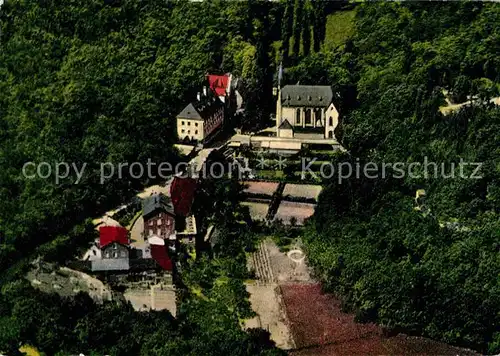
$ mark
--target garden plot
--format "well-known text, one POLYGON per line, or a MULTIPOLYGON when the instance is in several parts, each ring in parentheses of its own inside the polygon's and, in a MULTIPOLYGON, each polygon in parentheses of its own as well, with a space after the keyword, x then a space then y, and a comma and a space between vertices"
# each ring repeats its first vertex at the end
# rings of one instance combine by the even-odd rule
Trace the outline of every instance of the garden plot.
POLYGON ((274 219, 277 220, 281 220, 284 225, 290 225, 293 218, 296 225, 303 225, 306 219, 310 217, 314 214, 315 204, 306 203, 292 202, 282 201, 278 209, 274 219))
POLYGON ((276 191, 278 187, 278 183, 272 182, 243 182, 243 184, 248 187, 244 189, 244 193, 249 195, 264 196, 272 197, 272 196, 276 191))
POLYGON ((283 193, 283 199, 287 201, 287 198, 292 199, 298 199, 311 200, 317 201, 322 188, 320 185, 310 185, 290 184, 286 184, 283 193))
POLYGON ((264 203, 254 202, 242 202, 241 205, 246 206, 250 207, 249 208, 250 215, 253 221, 264 221, 266 218, 268 210, 268 204, 264 203))

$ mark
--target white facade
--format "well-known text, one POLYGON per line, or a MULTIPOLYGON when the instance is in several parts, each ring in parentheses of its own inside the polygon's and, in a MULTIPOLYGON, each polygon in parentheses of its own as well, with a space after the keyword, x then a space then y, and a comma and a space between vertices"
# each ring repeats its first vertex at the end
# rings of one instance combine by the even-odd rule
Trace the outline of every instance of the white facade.
POLYGON ((287 130, 280 130, 279 127, 286 119, 295 128, 324 128, 323 133, 325 139, 335 139, 334 131, 339 122, 339 113, 332 102, 319 106, 308 105, 307 97, 302 101, 304 102, 303 106, 290 106, 282 105, 281 97, 282 93, 280 90, 278 96, 276 114, 276 126, 278 137, 287 137, 289 134, 287 130))
POLYGON ((204 139, 205 136, 204 131, 204 122, 199 120, 191 119, 186 119, 178 117, 177 120, 177 132, 178 136, 181 140, 188 136, 192 140, 196 140, 200 141, 204 139))

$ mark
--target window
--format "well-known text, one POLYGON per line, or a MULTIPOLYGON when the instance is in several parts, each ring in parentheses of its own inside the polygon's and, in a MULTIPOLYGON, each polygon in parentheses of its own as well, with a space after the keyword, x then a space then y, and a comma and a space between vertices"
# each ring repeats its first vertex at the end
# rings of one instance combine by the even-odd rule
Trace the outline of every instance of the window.
POLYGON ((333 120, 331 116, 330 115, 329 121, 329 125, 332 126, 333 126, 333 120))
POLYGON ((149 231, 149 235, 153 235, 154 233, 153 229, 150 229, 149 231))
POLYGON ((198 130, 197 131, 196 129, 195 134, 198 134, 198 130))
POLYGON ((153 222, 154 224, 153 220, 150 220, 149 223, 150 226, 153 226, 153 222))
POLYGON ((109 258, 110 256, 109 252, 106 252, 106 258, 109 258))
POLYGON ((183 129, 182 128, 181 133, 185 133, 185 130, 183 129))
POLYGON ((190 130, 188 130, 187 133, 190 134, 190 130))
POLYGON ((195 127, 198 127, 198 123, 195 123, 195 127))
POLYGON ((183 120, 181 124, 184 126, 185 124, 185 122, 183 120))
POLYGON ((157 230, 157 235, 160 236, 161 234, 161 230, 159 227, 157 230))
POLYGON ((314 112, 314 118, 318 126, 319 123, 319 125, 323 125, 323 124, 321 120, 321 113, 320 109, 316 109, 314 112))
POLYGON ((305 124, 307 125, 311 125, 312 123, 311 117, 312 115, 311 109, 307 109, 305 112, 305 124))
POLYGON ((296 124, 300 125, 301 123, 300 113, 300 109, 297 109, 296 112, 296 124))
POLYGON ((191 122, 190 123, 188 120, 187 125, 190 126, 191 122))
POLYGON ((171 222, 169 218, 167 221, 167 226, 170 226, 171 224, 171 222))
POLYGON ((117 252, 113 252, 113 258, 117 258, 118 256, 117 252))
POLYGON ((157 225, 160 226, 161 226, 162 222, 161 217, 159 220, 158 218, 157 225))

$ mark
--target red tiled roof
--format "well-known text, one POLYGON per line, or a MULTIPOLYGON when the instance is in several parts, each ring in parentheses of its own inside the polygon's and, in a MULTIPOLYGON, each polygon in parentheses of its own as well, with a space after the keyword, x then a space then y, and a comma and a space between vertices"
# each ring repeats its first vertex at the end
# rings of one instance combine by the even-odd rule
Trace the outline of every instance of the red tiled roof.
POLYGON ((177 216, 186 216, 190 213, 192 205, 195 195, 197 187, 197 182, 195 179, 187 177, 174 177, 170 187, 170 196, 174 207, 174 211, 177 216))
POLYGON ((117 226, 102 226, 99 228, 100 236, 100 247, 102 248, 106 246, 111 243, 116 242, 120 243, 124 245, 128 245, 129 243, 128 234, 128 230, 123 227, 117 226))
POLYGON ((228 87, 229 81, 229 75, 210 75, 209 73, 208 77, 209 85, 212 90, 219 96, 225 96, 227 87, 228 87))
POLYGON ((168 254, 165 244, 161 245, 157 245, 153 244, 152 246, 151 244, 151 256, 163 269, 168 271, 172 271, 172 262, 168 254))

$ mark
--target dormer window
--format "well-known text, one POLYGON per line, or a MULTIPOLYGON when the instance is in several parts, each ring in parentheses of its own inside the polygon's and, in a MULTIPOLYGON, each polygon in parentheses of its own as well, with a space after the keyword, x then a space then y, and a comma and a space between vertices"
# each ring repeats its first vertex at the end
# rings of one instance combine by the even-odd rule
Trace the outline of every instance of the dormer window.
POLYGON ((319 101, 322 101, 323 99, 323 97, 321 96, 319 96, 319 101))
POLYGON ((291 99, 290 95, 287 95, 287 100, 290 100, 291 99))
POLYGON ((300 100, 301 99, 299 95, 297 96, 297 100, 300 100))
POLYGON ((312 98, 309 94, 308 99, 310 102, 312 99, 312 98))

